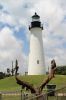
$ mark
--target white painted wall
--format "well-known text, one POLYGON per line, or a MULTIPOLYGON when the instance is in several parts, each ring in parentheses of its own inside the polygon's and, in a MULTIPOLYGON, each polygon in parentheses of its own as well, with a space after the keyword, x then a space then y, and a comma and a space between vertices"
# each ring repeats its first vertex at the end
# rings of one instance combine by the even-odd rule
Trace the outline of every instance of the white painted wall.
POLYGON ((43 47, 42 34, 42 29, 40 28, 33 28, 29 31, 31 31, 30 43, 30 47, 29 58, 28 73, 28 75, 38 75, 45 74, 45 69, 44 58, 43 47), (39 60, 39 64, 37 64, 37 60, 39 60))

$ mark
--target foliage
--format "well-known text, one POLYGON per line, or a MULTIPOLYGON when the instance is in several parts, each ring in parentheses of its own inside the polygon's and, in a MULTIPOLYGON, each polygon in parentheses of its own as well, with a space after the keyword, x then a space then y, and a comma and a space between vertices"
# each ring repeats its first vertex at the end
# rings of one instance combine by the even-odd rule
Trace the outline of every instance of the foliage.
POLYGON ((5 77, 5 73, 1 72, 0 73, 0 79, 6 78, 5 77))
POLYGON ((62 75, 66 75, 66 66, 59 66, 58 68, 57 66, 56 73, 57 74, 62 75))

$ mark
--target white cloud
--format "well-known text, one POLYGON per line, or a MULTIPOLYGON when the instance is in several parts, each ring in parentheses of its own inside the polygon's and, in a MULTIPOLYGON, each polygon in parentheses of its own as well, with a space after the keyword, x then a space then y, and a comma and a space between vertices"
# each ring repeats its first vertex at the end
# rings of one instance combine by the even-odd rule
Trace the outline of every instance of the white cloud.
POLYGON ((12 25, 13 24, 15 24, 15 19, 12 18, 9 14, 3 13, 2 13, 0 17, 0 22, 1 22, 12 25))
POLYGON ((19 63, 20 67, 22 67, 23 62, 25 59, 24 60, 24 55, 22 51, 22 45, 23 47, 22 41, 18 40, 14 35, 12 29, 11 31, 8 27, 4 27, 0 32, 0 63, 1 69, 3 65, 4 69, 5 69, 10 66, 11 66, 10 63, 11 65, 11 61, 15 61, 17 58, 20 63, 19 63), (20 62, 20 61, 21 61, 22 62, 20 62))
MULTIPOLYGON (((2 16, 1 19, 2 20, 5 22, 6 21, 8 23, 12 23, 10 24, 16 23, 15 25, 15 29, 18 31, 21 26, 22 28, 22 25, 26 27, 27 27, 28 27, 28 23, 30 19, 30 18, 35 11, 41 16, 42 23, 44 24, 43 38, 44 44, 46 50, 45 51, 45 55, 46 65, 48 66, 51 59, 55 58, 57 62, 57 64, 66 64, 66 57, 65 59, 66 55, 65 56, 66 47, 62 45, 64 44, 62 43, 66 43, 66 22, 64 22, 62 23, 63 20, 66 14, 66 0, 37 0, 39 1, 35 0, 26 0, 28 1, 20 0, 0 0, 2 3, 6 8, 14 17, 17 21, 17 22, 9 15, 4 16, 6 15, 2 14, 4 15, 0 15, 2 16)), ((26 32, 28 32, 28 29, 26 28, 26 32)), ((14 35, 9 36, 11 37, 12 40, 12 37, 11 36, 12 36, 14 35)), ((28 33, 27 38, 29 35, 28 33)), ((15 38, 14 36, 13 39, 14 38, 15 38)), ((21 54, 21 51, 20 52, 21 54)))
POLYGON ((9 14, 5 12, 1 11, 0 14, 0 22, 4 23, 5 24, 12 25, 10 26, 14 25, 12 26, 16 25, 16 20, 9 14))

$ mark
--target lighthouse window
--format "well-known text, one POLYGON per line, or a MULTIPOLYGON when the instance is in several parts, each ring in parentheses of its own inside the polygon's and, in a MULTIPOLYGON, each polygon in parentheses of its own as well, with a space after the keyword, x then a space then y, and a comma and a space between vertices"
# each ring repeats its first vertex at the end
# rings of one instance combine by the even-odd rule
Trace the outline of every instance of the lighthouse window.
POLYGON ((39 64, 39 60, 37 60, 37 64, 39 64))

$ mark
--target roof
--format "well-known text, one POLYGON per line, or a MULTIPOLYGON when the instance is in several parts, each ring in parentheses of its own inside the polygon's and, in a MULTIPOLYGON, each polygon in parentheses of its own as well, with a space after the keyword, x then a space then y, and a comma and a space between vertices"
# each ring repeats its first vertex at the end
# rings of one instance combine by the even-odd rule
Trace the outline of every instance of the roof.
POLYGON ((38 16, 36 12, 35 11, 35 15, 32 16, 32 18, 40 18, 39 14, 38 16))

